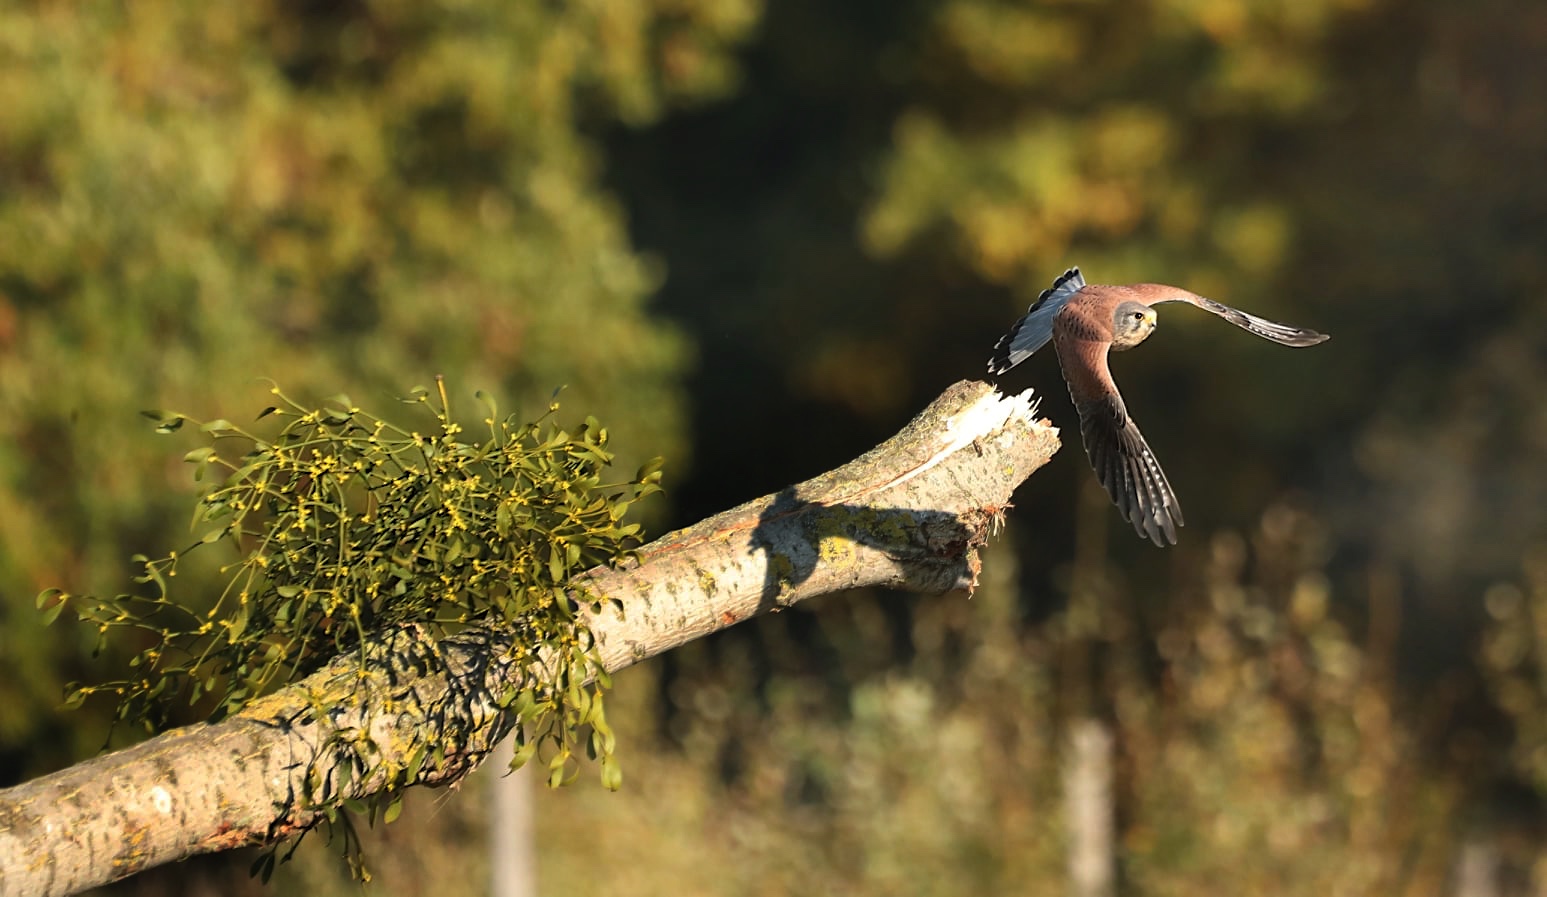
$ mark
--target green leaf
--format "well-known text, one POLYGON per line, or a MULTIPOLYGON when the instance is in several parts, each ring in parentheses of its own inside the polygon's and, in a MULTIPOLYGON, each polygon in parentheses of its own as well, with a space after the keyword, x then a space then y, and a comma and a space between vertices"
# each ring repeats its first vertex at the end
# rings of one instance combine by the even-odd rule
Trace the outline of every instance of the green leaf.
POLYGON ((564 784, 566 777, 566 769, 569 758, 568 751, 560 751, 549 763, 549 770, 548 785, 552 788, 557 788, 564 784))
POLYGON ((43 590, 36 596, 35 605, 37 609, 43 609, 48 600, 57 596, 62 602, 68 599, 69 594, 60 589, 55 587, 51 587, 43 590))
POLYGON ((639 468, 635 479, 636 483, 654 482, 659 480, 659 474, 665 463, 665 458, 657 456, 649 460, 639 468))
POLYGON ((611 791, 617 791, 621 789, 623 780, 623 775, 620 764, 610 755, 604 755, 600 761, 601 780, 604 787, 611 791))
POLYGON ((354 776, 354 770, 353 763, 346 760, 339 764, 337 771, 335 782, 335 796, 346 793, 354 776))
POLYGON ((244 633, 248 624, 250 615, 250 604, 242 601, 238 606, 237 611, 231 619, 227 632, 228 638, 234 641, 244 633))
POLYGON ((536 739, 516 744, 509 768, 512 772, 519 769, 532 759, 537 749, 536 739))
POLYGON ((615 735, 606 722, 602 707, 602 699, 598 696, 595 703, 595 711, 592 716, 591 722, 593 730, 593 734, 598 740, 597 748, 603 756, 611 755, 616 745, 616 739, 615 735))
POLYGON ((66 605, 66 601, 62 599, 42 610, 42 625, 46 626, 51 624, 60 616, 66 605))
POLYGON ((535 715, 536 701, 533 691, 529 689, 523 689, 515 695, 509 706, 509 710, 514 713, 520 718, 526 719, 535 715))
POLYGON ((404 800, 404 795, 401 791, 396 794, 391 802, 387 807, 383 816, 383 820, 385 824, 391 824, 400 816, 403 808, 404 800))
POLYGON ((424 745, 417 745, 410 753, 406 767, 405 780, 409 785, 418 781, 420 773, 428 752, 424 745))
POLYGON ((211 457, 215 455, 216 451, 213 447, 205 446, 189 451, 184 455, 183 460, 190 463, 206 463, 211 457))
POLYGON ((490 421, 498 421, 498 403, 492 395, 481 389, 475 391, 474 396, 488 410, 488 417, 490 421))

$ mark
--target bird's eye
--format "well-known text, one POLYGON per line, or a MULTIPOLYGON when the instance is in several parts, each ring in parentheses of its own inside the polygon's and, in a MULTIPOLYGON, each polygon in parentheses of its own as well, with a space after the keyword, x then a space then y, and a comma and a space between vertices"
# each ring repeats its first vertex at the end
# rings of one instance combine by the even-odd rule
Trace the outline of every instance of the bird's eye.
POLYGON ((1144 313, 1136 311, 1131 315, 1136 322, 1144 320, 1144 313))

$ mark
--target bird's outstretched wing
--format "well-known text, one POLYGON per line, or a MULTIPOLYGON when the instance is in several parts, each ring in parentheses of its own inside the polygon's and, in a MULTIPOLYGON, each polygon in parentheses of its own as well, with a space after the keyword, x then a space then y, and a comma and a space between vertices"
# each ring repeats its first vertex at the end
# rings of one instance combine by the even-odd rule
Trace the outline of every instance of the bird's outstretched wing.
POLYGON ((1300 347, 1315 345, 1327 340, 1329 336, 1315 331, 1270 321, 1203 297, 1189 296, 1160 301, 1184 301, 1210 312, 1249 332, 1264 338, 1287 346, 1300 347))
POLYGON ((1043 291, 1029 309, 995 345, 988 366, 989 373, 1000 374, 1019 364, 1046 344, 1052 336, 1053 318, 1079 290, 1086 286, 1078 267, 1073 267, 1055 280, 1051 288, 1043 291))
POLYGON ((1082 440, 1091 463, 1100 481, 1120 511, 1134 526, 1138 533, 1160 547, 1177 542, 1177 528, 1184 523, 1179 504, 1161 467, 1136 425, 1128 415, 1121 396, 1113 389, 1109 394, 1091 401, 1074 400, 1080 419, 1082 440))

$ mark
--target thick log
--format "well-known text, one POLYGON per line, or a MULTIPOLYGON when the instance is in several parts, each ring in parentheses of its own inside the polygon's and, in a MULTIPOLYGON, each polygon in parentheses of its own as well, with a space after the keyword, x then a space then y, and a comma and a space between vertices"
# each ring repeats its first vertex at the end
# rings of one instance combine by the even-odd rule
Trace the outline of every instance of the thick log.
MULTIPOLYGON (((324 802, 372 795, 410 768, 414 785, 456 783, 488 756, 514 725, 497 701, 520 676, 511 634, 479 628, 439 641, 414 626, 385 632, 361 654, 352 654, 216 723, 188 726, 0 792, 0 897, 69 894, 191 855, 281 839, 318 823, 324 802)), ((749 618, 845 588, 880 586, 932 593, 972 589, 978 572, 978 549, 994 531, 1014 489, 1057 451, 1057 430, 1037 419, 1029 393, 1007 398, 982 382, 961 382, 952 386, 896 436, 841 468, 667 535, 642 549, 638 564, 586 573, 586 590, 609 601, 586 620, 604 667, 612 672, 749 618)))

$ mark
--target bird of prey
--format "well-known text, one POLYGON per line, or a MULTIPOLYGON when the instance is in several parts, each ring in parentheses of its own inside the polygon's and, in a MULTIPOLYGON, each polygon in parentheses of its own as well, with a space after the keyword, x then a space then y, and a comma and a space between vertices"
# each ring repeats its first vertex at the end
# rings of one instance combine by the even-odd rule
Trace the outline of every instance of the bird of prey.
POLYGON ((1158 546, 1177 543, 1176 528, 1183 524, 1181 509, 1163 470, 1125 407, 1107 364, 1109 352, 1129 349, 1144 341, 1156 328, 1157 316, 1152 306, 1169 302, 1186 302, 1214 314, 1258 336, 1292 347, 1313 346, 1329 338, 1322 333, 1268 321, 1176 287, 1158 284, 1108 285, 1086 284, 1078 268, 1070 268, 1039 296, 1027 312, 996 344, 987 369, 997 375, 1021 363, 1051 340, 1080 420, 1082 440, 1092 466, 1110 497, 1139 533, 1158 546))

